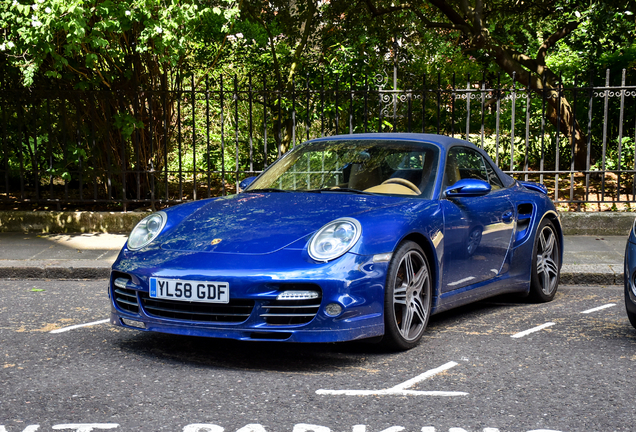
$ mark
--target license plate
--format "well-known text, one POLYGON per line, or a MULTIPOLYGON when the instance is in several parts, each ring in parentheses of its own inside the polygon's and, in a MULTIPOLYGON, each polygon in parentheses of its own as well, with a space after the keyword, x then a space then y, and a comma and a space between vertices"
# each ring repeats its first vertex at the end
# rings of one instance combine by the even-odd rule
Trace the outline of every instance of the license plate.
POLYGON ((153 298, 183 301, 213 303, 229 303, 229 286, 228 282, 208 281, 180 280, 174 279, 150 278, 150 297, 153 298))

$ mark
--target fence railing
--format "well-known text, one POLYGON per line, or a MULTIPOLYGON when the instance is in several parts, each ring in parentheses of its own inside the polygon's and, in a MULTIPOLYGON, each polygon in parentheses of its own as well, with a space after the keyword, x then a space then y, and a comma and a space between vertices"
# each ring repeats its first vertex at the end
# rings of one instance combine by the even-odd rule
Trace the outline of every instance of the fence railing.
POLYGON ((636 86, 629 85, 624 71, 617 85, 607 71, 605 83, 575 83, 571 86, 545 85, 539 90, 521 84, 524 80, 447 80, 427 75, 389 84, 388 76, 304 79, 284 88, 274 87, 265 79, 164 78, 159 88, 130 91, 70 91, 47 89, 0 89, 0 203, 6 207, 21 206, 56 209, 67 208, 129 210, 139 207, 156 207, 235 192, 240 179, 258 173, 292 147, 305 140, 319 136, 368 132, 413 132, 440 133, 466 139, 487 150, 497 165, 516 178, 544 183, 557 203, 578 209, 586 205, 629 206, 635 199, 636 86))

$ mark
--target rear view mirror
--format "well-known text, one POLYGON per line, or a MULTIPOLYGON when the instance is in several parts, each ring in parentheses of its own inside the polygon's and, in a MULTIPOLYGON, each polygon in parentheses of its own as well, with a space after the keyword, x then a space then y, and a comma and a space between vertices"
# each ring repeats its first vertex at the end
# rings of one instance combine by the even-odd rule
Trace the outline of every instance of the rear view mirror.
POLYGON ((239 183, 239 192, 241 192, 245 190, 257 177, 258 176, 252 176, 246 178, 239 183))
POLYGON ((448 187, 445 191, 446 198, 461 197, 473 197, 487 195, 491 190, 491 185, 484 181, 477 179, 463 179, 448 187))

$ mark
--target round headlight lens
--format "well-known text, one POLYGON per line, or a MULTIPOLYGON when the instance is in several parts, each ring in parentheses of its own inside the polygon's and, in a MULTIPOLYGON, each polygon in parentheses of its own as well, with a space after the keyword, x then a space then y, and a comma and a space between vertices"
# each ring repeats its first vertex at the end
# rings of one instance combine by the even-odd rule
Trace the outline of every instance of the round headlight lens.
POLYGON ((314 234, 309 243, 308 252, 312 259, 319 261, 328 261, 337 258, 345 253, 354 246, 361 234, 361 226, 357 220, 350 218, 341 218, 327 224, 314 234))
POLYGON ((163 212, 159 211, 150 215, 139 222, 132 231, 128 239, 128 249, 135 250, 142 248, 152 242, 157 237, 164 227, 167 221, 167 215, 163 212))

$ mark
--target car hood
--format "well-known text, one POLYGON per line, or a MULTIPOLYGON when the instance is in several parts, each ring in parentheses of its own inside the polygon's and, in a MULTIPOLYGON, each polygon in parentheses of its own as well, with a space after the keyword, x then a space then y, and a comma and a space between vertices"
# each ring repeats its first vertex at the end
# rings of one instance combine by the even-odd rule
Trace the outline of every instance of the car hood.
POLYGON ((265 254, 274 252, 310 235, 327 223, 340 217, 357 215, 363 213, 400 205, 408 200, 396 197, 345 194, 339 193, 243 193, 211 201, 188 216, 166 234, 161 244, 161 248, 169 250, 244 254, 265 254))

